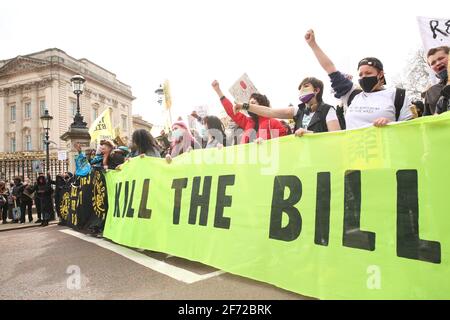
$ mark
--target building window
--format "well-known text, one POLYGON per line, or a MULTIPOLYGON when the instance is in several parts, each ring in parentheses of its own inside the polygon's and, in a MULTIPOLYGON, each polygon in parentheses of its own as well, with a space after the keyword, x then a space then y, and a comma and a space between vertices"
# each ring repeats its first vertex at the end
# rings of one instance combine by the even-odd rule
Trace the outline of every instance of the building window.
POLYGON ((92 117, 93 115, 92 121, 95 121, 98 117, 98 108, 93 108, 92 111, 93 109, 92 117))
POLYGON ((45 113, 46 105, 45 100, 41 100, 39 101, 40 109, 40 116, 43 116, 45 113))
POLYGON ((31 104, 32 103, 28 102, 26 103, 25 104, 25 119, 30 119, 31 117, 31 104))
POLYGON ((12 121, 16 121, 16 106, 14 105, 10 107, 10 120, 12 121))
POLYGON ((40 150, 44 150, 44 145, 45 135, 44 133, 40 133, 39 148, 40 150))
POLYGON ((127 131, 127 116, 122 116, 122 131, 127 131))
POLYGON ((31 135, 26 135, 25 138, 25 145, 26 151, 31 151, 32 149, 31 139, 31 135))
POLYGON ((76 114, 77 108, 76 101, 71 99, 70 102, 70 114, 73 118, 76 114))
POLYGON ((11 138, 10 143, 10 151, 12 152, 16 152, 16 140, 15 138, 11 138))

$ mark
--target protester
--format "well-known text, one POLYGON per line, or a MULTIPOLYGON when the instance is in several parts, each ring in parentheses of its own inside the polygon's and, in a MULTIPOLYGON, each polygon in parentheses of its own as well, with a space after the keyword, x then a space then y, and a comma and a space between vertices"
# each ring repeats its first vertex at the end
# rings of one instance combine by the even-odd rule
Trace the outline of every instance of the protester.
POLYGON ((156 137, 155 140, 157 141, 159 148, 161 151, 160 153, 161 157, 165 157, 169 152, 171 144, 169 140, 168 134, 164 131, 166 130, 162 130, 160 133, 160 136, 156 137))
POLYGON ((115 146, 111 140, 101 140, 99 145, 97 149, 95 157, 91 160, 91 164, 92 168, 96 169, 100 169, 107 170, 109 167, 110 163, 109 161, 110 155, 115 146))
MULTIPOLYGON (((64 174, 58 174, 55 179, 54 183, 55 185, 54 196, 56 212, 60 220, 60 222, 62 221, 61 216, 60 207, 62 200, 63 195, 65 190, 64 189, 66 185, 66 177, 64 174)), ((68 175, 67 179, 69 179, 68 175)), ((53 180, 52 183, 53 185, 53 180)))
POLYGON ((195 139, 192 135, 186 124, 182 121, 176 121, 172 126, 172 141, 170 150, 170 154, 166 155, 166 160, 170 163, 171 159, 186 152, 188 152, 194 149, 201 149, 200 145, 195 139))
POLYGON ((199 130, 192 128, 194 129, 190 129, 190 133, 195 138, 193 139, 199 143, 201 149, 204 149, 206 146, 207 141, 206 134, 206 130, 203 125, 199 130))
POLYGON ((5 181, 0 181, 0 211, 2 215, 2 224, 6 224, 7 222, 8 208, 8 203, 9 191, 6 185, 5 181))
POLYGON ((410 109, 410 99, 402 95, 402 91, 394 88, 385 89, 386 82, 382 62, 376 58, 370 57, 362 59, 358 64, 359 80, 360 89, 344 74, 338 71, 333 63, 317 44, 315 38, 314 32, 310 29, 305 36, 305 40, 311 48, 321 66, 328 74, 330 78, 332 87, 335 92, 335 97, 341 99, 343 103, 347 108, 345 116, 346 129, 352 129, 367 126, 372 124, 379 127, 387 125, 390 122, 407 120, 413 118, 410 109))
POLYGON ((78 177, 84 177, 89 175, 91 171, 91 166, 87 158, 85 153, 81 150, 81 144, 77 142, 77 143, 74 144, 74 148, 78 153, 75 157, 75 164, 76 168, 75 175, 78 177))
POLYGON ((38 176, 38 178, 33 190, 36 194, 36 201, 39 202, 40 208, 42 215, 42 221, 41 226, 48 226, 48 223, 51 219, 54 214, 54 211, 52 197, 53 190, 51 186, 51 181, 42 174, 38 176))
MULTIPOLYGON (((254 138, 269 139, 286 135, 286 130, 282 124, 277 120, 259 116, 249 111, 250 118, 241 113, 234 113, 233 109, 233 105, 225 96, 221 90, 218 81, 214 80, 212 84, 213 89, 217 93, 224 108, 227 113, 237 125, 244 129, 244 133, 242 136, 241 143, 246 143, 251 142, 254 138)), ((260 105, 270 107, 270 103, 265 95, 255 93, 250 96, 249 104, 260 105)))
MULTIPOLYGON (((448 80, 448 59, 450 48, 447 46, 443 46, 430 49, 427 54, 427 62, 430 67, 436 75, 436 77, 440 80, 439 83, 434 85, 427 89, 425 93, 424 110, 424 116, 442 113, 442 112, 446 111, 445 98, 443 94, 443 90, 448 80), (438 102, 440 100, 439 106, 437 109, 438 102)), ((447 105, 448 103, 448 96, 447 98, 447 105)))
POLYGON ((93 158, 94 160, 96 153, 96 149, 87 149, 85 153, 88 161, 90 163, 93 158))
POLYGON ((231 118, 226 129, 227 141, 227 146, 230 146, 239 144, 242 139, 242 138, 244 131, 242 128, 237 125, 231 118))
MULTIPOLYGON (((12 189, 12 193, 14 204, 13 202, 13 207, 16 208, 20 208, 21 206, 21 202, 23 190, 23 185, 22 180, 20 177, 16 177, 12 180, 14 180, 14 185, 12 189)), ((21 218, 17 219, 17 217, 13 217, 13 223, 18 223, 20 219, 21 218)))
POLYGON ((203 120, 204 125, 206 130, 203 134, 203 138, 206 142, 205 149, 218 147, 219 148, 226 146, 227 138, 225 133, 225 129, 223 124, 219 118, 215 116, 206 116, 203 120))
POLYGON ((23 185, 22 186, 20 203, 21 213, 20 223, 22 224, 25 223, 25 219, 26 211, 27 209, 28 214, 28 218, 29 222, 33 222, 32 211, 33 200, 34 198, 33 187, 29 178, 26 178, 23 185))
POLYGON ((138 129, 133 132, 132 137, 130 157, 135 157, 139 155, 143 155, 160 158, 161 156, 161 151, 155 138, 151 134, 151 133, 144 129, 138 129))
POLYGON ((436 105, 436 114, 440 114, 444 112, 450 111, 450 93, 448 96, 444 95, 441 96, 438 101, 436 105))
POLYGON ((271 118, 294 119, 295 123, 294 131, 297 136, 301 136, 306 133, 320 132, 324 132, 340 130, 339 122, 336 114, 336 110, 330 105, 324 103, 322 99, 323 91, 323 82, 316 78, 312 77, 308 77, 301 82, 298 88, 300 94, 299 98, 301 102, 298 106, 275 109, 251 103, 250 104, 236 103, 235 108, 235 112, 243 109, 261 116, 271 118))
POLYGON ((291 127, 288 122, 287 122, 284 120, 280 120, 280 123, 285 127, 286 131, 286 135, 290 135, 293 134, 293 131, 291 127))
POLYGON ((128 156, 130 152, 127 146, 120 146, 114 149, 113 149, 110 155, 109 164, 109 169, 115 169, 119 166, 124 163, 128 156))

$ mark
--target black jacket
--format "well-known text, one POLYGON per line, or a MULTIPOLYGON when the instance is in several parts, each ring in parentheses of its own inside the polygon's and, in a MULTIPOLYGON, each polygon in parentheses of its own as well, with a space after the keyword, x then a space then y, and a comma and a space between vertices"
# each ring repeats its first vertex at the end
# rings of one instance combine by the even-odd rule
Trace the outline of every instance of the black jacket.
MULTIPOLYGON (((307 130, 315 132, 328 132, 328 126, 327 128, 326 118, 330 108, 334 108, 330 105, 326 104, 322 102, 318 107, 311 120, 308 126, 307 130)), ((300 128, 302 128, 302 124, 303 118, 306 112, 308 112, 305 104, 303 103, 297 106, 299 107, 297 114, 294 116, 295 126, 295 131, 300 128)))
POLYGON ((441 81, 441 82, 437 84, 432 86, 427 90, 425 94, 424 105, 425 106, 424 111, 424 116, 429 115, 433 115, 436 111, 436 107, 437 103, 441 96, 441 92, 444 86, 446 81, 441 81))

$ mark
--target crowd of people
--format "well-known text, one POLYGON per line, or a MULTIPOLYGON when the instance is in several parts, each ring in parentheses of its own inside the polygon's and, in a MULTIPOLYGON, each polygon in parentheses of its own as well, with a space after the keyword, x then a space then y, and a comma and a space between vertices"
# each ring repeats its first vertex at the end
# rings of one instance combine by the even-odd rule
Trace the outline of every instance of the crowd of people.
POLYGON ((32 208, 34 203, 37 214, 37 221, 34 223, 39 223, 43 226, 47 226, 49 221, 56 220, 55 211, 59 217, 59 204, 61 200, 61 191, 64 185, 73 182, 73 174, 68 172, 56 176, 56 180, 53 180, 48 172, 47 177, 41 172, 33 185, 28 177, 22 182, 21 177, 15 177, 9 184, 4 181, 0 181, 0 211, 2 215, 2 224, 8 223, 8 218, 12 223, 25 224, 27 215, 29 223, 33 222, 32 208))
POLYGON ((404 89, 386 87, 383 63, 375 57, 365 57, 356 64, 359 76, 358 83, 354 83, 351 76, 337 70, 334 64, 318 44, 313 30, 307 30, 305 40, 321 66, 329 77, 334 96, 340 100, 340 104, 335 107, 323 101, 324 82, 315 77, 305 77, 298 86, 300 104, 283 108, 272 108, 266 95, 254 92, 248 101, 230 101, 223 92, 217 79, 212 82, 212 87, 224 109, 231 120, 231 134, 218 117, 211 115, 202 118, 195 111, 190 114, 200 122, 201 130, 190 129, 186 123, 180 119, 172 124, 170 136, 163 131, 157 140, 146 130, 136 130, 132 136, 131 143, 127 146, 118 146, 109 140, 103 140, 96 151, 92 150, 88 152, 88 156, 82 151, 80 145, 76 146, 79 153, 76 159, 77 167, 76 177, 86 175, 93 169, 120 169, 120 165, 129 159, 138 156, 163 157, 170 163, 173 158, 195 149, 210 148, 221 148, 225 146, 254 142, 259 143, 266 140, 293 134, 300 137, 306 134, 353 129, 369 126, 383 127, 389 123, 410 120, 418 117, 439 114, 449 110, 449 91, 447 70, 448 64, 449 46, 442 46, 429 50, 427 57, 428 64, 440 80, 438 84, 432 86, 422 94, 423 100, 410 98, 404 89))
POLYGON ((448 60, 449 46, 443 46, 431 49, 427 54, 427 62, 440 81, 426 90, 420 99, 413 100, 403 89, 386 87, 383 63, 375 57, 364 57, 357 65, 359 77, 358 83, 353 83, 351 76, 337 70, 334 64, 318 44, 313 30, 308 30, 304 38, 323 70, 328 74, 335 97, 341 100, 336 108, 323 100, 324 83, 316 77, 305 77, 298 86, 300 104, 283 108, 272 108, 266 95, 254 92, 248 101, 230 101, 221 90, 219 82, 215 79, 211 85, 226 113, 232 119, 227 129, 217 116, 211 115, 201 118, 195 111, 191 114, 200 124, 201 130, 190 129, 186 123, 180 119, 172 124, 170 135, 163 130, 157 140, 147 130, 141 129, 134 131, 128 145, 110 140, 102 140, 96 149, 83 152, 79 143, 74 146, 78 153, 75 159, 76 167, 75 177, 70 172, 57 176, 55 182, 48 176, 40 175, 33 186, 27 178, 23 183, 19 177, 9 184, 0 180, 0 205, 3 223, 10 217, 13 223, 24 223, 26 214, 32 222, 31 208, 34 200, 38 215, 38 220, 44 227, 54 216, 54 206, 58 213, 62 187, 68 183, 77 183, 79 177, 87 176, 93 170, 119 169, 124 162, 136 156, 165 158, 168 163, 175 157, 195 149, 221 148, 235 144, 256 143, 291 134, 301 137, 306 134, 353 129, 369 126, 383 127, 392 122, 405 121, 419 117, 439 114, 449 110, 448 60), (20 208, 20 215, 12 215, 15 208, 20 208), (52 197, 57 205, 53 205, 52 197))

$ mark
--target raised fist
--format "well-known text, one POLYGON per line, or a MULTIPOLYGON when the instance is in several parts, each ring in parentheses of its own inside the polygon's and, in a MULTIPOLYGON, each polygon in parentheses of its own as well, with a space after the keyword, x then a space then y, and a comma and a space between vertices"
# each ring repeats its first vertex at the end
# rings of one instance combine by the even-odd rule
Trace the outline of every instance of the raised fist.
POLYGON ((311 29, 307 31, 305 35, 305 39, 308 44, 311 45, 315 43, 315 38, 314 31, 311 29))
POLYGON ((218 90, 220 88, 219 83, 217 80, 214 80, 212 83, 212 87, 216 90, 218 90))

